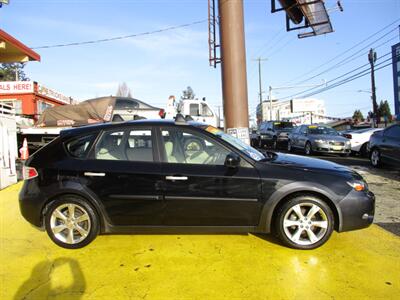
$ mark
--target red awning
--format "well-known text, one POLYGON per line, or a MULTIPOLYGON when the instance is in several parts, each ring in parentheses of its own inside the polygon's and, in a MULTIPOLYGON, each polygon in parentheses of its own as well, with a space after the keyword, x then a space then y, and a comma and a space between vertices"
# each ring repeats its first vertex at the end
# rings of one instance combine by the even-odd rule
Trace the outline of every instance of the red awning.
POLYGON ((40 61, 40 55, 16 39, 4 31, 0 29, 0 63, 26 62, 29 61, 40 61))

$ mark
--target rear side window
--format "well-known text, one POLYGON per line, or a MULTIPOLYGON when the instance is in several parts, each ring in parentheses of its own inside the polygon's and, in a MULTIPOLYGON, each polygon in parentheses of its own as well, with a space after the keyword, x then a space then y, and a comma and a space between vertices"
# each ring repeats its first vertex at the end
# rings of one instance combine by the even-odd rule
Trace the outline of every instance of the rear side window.
POLYGON ((66 147, 67 151, 72 157, 79 158, 85 158, 96 135, 92 134, 93 135, 89 135, 81 137, 71 140, 66 143, 66 147))
POLYGON ((152 133, 151 129, 134 129, 130 130, 108 131, 104 133, 95 148, 95 159, 102 160, 117 160, 130 161, 153 162, 153 156, 152 133))

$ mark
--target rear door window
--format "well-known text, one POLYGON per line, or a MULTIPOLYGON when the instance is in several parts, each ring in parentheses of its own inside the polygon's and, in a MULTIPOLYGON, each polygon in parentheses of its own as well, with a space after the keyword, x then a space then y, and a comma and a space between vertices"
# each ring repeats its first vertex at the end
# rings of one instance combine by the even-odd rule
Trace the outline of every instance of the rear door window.
POLYGON ((95 159, 102 160, 119 160, 128 161, 149 162, 153 162, 153 152, 152 129, 130 129, 128 130, 106 131, 103 134, 95 148, 95 159))

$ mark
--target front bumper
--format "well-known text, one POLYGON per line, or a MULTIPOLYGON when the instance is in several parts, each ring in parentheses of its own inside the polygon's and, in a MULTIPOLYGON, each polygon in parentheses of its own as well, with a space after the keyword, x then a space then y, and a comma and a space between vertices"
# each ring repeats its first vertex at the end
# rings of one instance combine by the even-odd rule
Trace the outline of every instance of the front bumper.
POLYGON ((375 210, 375 197, 373 193, 369 191, 367 192, 359 192, 352 190, 345 198, 341 200, 338 204, 341 214, 341 222, 339 228, 339 232, 365 228, 371 225, 373 221, 375 210))
POLYGON ((340 145, 334 145, 327 143, 319 143, 316 142, 312 143, 312 150, 315 152, 325 153, 340 154, 347 154, 351 153, 351 146, 350 144, 340 145))

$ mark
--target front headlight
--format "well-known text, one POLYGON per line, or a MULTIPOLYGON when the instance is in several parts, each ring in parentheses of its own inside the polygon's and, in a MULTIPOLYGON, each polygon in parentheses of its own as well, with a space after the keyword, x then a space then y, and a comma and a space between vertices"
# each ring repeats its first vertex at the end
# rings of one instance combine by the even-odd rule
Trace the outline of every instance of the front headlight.
POLYGON ((314 141, 317 143, 326 143, 326 141, 321 139, 318 139, 314 141))
POLYGON ((346 183, 353 188, 355 190, 359 192, 363 191, 367 191, 368 190, 368 186, 366 182, 364 181, 358 180, 354 180, 346 183))

